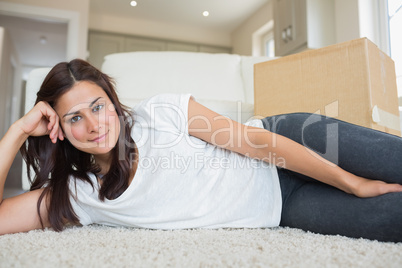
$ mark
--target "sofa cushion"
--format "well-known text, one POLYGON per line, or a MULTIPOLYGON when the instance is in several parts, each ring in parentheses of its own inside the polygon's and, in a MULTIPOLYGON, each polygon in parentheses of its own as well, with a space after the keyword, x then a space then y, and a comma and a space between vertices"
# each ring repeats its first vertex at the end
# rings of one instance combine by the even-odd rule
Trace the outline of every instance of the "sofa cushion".
MULTIPOLYGON (((238 101, 225 101, 209 99, 200 99, 196 98, 196 101, 208 108, 220 114, 238 122, 244 123, 249 120, 254 119, 254 105, 238 101)), ((130 98, 121 98, 120 100, 122 104, 123 104, 129 108, 131 108, 140 103, 144 99, 130 98)))
POLYGON ((115 78, 117 90, 120 97, 127 98, 143 99, 161 93, 191 93, 196 99, 208 99, 232 101, 245 101, 245 96, 241 72, 241 59, 240 55, 226 54, 192 53, 193 52, 129 52, 127 53, 119 53, 106 56, 102 67, 102 71, 115 78))

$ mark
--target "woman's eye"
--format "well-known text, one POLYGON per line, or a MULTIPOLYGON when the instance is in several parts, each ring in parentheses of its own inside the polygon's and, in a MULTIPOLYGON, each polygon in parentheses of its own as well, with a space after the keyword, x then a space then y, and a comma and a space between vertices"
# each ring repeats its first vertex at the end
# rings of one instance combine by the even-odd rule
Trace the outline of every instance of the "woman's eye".
POLYGON ((74 123, 80 120, 81 118, 81 116, 75 116, 71 118, 71 122, 74 123))
POLYGON ((93 109, 93 112, 96 112, 102 109, 104 105, 102 104, 98 104, 100 105, 96 105, 93 109))

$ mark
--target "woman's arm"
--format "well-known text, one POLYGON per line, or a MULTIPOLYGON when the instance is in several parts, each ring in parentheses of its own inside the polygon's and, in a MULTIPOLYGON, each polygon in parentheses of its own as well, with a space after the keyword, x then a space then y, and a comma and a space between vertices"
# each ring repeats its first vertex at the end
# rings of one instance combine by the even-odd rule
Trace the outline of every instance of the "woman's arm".
POLYGON ((4 185, 10 168, 17 153, 18 153, 19 149, 28 137, 25 133, 23 133, 19 127, 13 124, 7 132, 0 142, 0 155, 2 156, 2 160, 0 162, 0 200, 3 200, 4 185))
POLYGON ((205 141, 226 149, 254 158, 260 159, 290 170, 300 173, 320 181, 338 188, 348 193, 354 194, 360 197, 368 197, 375 196, 391 192, 398 192, 402 191, 402 185, 396 184, 388 184, 384 182, 375 180, 370 180, 356 176, 342 169, 336 165, 326 160, 309 149, 283 136, 258 128, 243 125, 220 115, 212 111, 193 100, 190 100, 188 113, 189 119, 189 134, 205 141))
MULTIPOLYGON (((41 222, 37 210, 37 203, 40 196, 44 189, 40 189, 28 192, 27 192, 17 196, 9 198, 3 200, 0 206, 0 235, 28 231, 42 228, 41 222)), ((49 204, 47 195, 45 195, 40 207, 40 213, 44 227, 50 227, 50 223, 48 221, 48 212, 47 208, 49 204)))
MULTIPOLYGON (((0 164, 0 234, 25 231, 42 227, 37 212, 37 202, 39 197, 43 190, 42 189, 23 194, 19 196, 3 200, 4 185, 10 168, 15 157, 22 145, 29 136, 39 136, 48 135, 54 144, 59 139, 63 139, 63 134, 59 126, 59 120, 57 115, 53 109, 46 103, 40 102, 28 113, 12 125, 0 142, 0 154, 2 157, 0 164)), ((49 225, 47 221, 47 206, 48 198, 45 196, 40 208, 45 227, 49 225)))

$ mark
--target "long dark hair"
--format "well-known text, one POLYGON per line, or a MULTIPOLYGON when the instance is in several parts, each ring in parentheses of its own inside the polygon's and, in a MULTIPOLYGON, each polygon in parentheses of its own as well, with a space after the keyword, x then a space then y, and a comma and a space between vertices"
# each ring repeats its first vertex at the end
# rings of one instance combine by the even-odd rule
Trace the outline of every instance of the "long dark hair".
MULTIPOLYGON (((48 211, 48 220, 54 230, 61 231, 66 222, 77 224, 79 220, 72 208, 70 198, 69 180, 72 178, 88 182, 93 186, 88 173, 100 173, 100 167, 94 163, 90 154, 78 150, 66 139, 62 141, 58 140, 56 144, 52 143, 48 136, 29 137, 20 150, 27 164, 28 176, 31 183, 30 190, 44 188, 37 205, 37 209, 43 228, 43 222, 39 208, 44 196, 50 197, 48 211), (30 167, 34 172, 34 178, 31 177, 30 167)), ((127 188, 132 166, 130 155, 135 153, 134 142, 131 137, 132 122, 128 108, 120 103, 114 87, 114 83, 112 79, 85 61, 78 59, 67 62, 62 62, 53 67, 44 80, 38 92, 35 104, 41 101, 47 102, 54 108, 60 96, 69 90, 79 81, 89 81, 95 83, 105 91, 113 104, 119 117, 121 129, 118 144, 113 148, 112 159, 109 171, 102 178, 102 183, 99 193, 99 200, 118 198, 127 188)))

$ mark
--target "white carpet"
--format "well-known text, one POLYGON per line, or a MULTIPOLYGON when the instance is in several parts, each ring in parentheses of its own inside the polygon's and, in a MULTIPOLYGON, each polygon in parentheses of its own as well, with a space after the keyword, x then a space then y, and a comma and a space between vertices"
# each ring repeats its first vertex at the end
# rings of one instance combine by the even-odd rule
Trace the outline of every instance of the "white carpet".
POLYGON ((338 236, 327 236, 308 233, 295 229, 286 228, 258 229, 182 230, 169 231, 123 228, 116 228, 95 225, 84 227, 72 227, 60 233, 49 230, 42 231, 38 230, 24 233, 0 236, 0 267, 107 267, 164 267, 168 266, 179 267, 402 267, 402 243, 384 243, 361 239, 354 239, 338 236))

